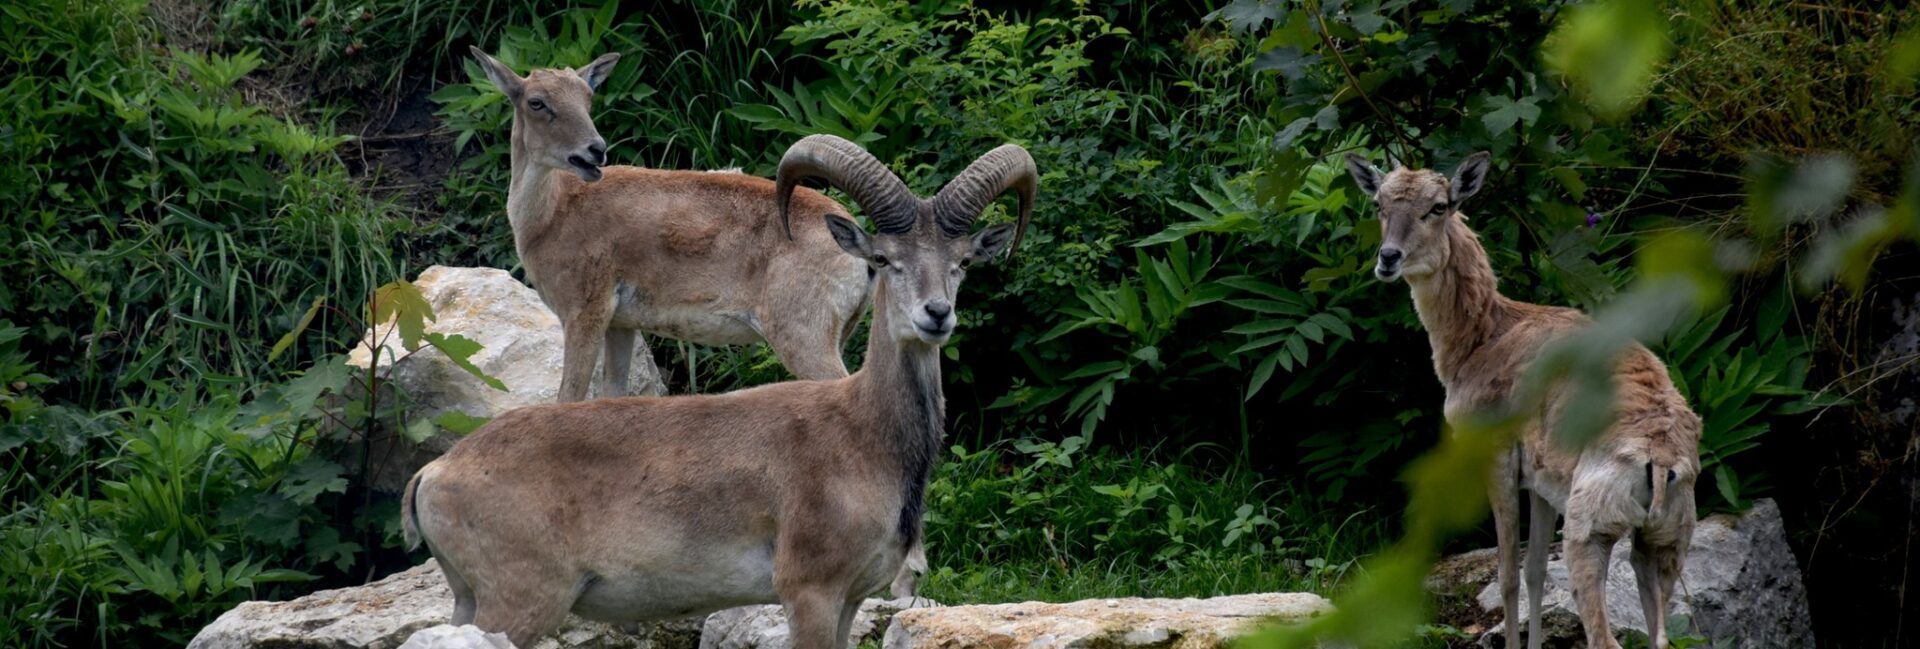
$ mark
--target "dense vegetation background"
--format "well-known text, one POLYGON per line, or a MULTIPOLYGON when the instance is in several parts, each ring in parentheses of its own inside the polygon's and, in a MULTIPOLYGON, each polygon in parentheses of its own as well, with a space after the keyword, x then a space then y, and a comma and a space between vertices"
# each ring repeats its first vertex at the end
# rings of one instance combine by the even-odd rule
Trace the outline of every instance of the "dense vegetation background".
MULTIPOLYGON (((1920 294, 1909 236, 1920 231, 1914 78, 1920 11, 1900 3, 1682 3, 1566 24, 1586 7, 1554 1, 1417 0, 1296 2, 663 2, 629 6, 428 0, 71 2, 24 0, 0 9, 0 311, 0 645, 178 644, 235 602, 365 581, 422 558, 399 550, 395 501, 357 483, 352 451, 371 435, 460 422, 407 422, 404 405, 364 399, 337 361, 363 329, 373 291, 433 264, 515 267, 504 203, 508 107, 461 54, 476 43, 519 69, 583 64, 606 50, 627 55, 596 99, 596 120, 616 162, 671 168, 740 167, 763 176, 799 135, 826 131, 860 141, 922 192, 936 187, 982 151, 1009 140, 1030 148, 1044 175, 1033 230, 1013 262, 974 273, 947 367, 951 450, 930 494, 931 596, 945 602, 1335 588, 1402 529, 1402 469, 1440 438, 1440 389, 1405 288, 1370 278, 1378 225, 1338 162, 1347 151, 1446 169, 1473 150, 1496 154, 1488 189, 1466 206, 1512 298, 1597 309, 1662 261, 1648 242, 1666 233, 1742 243, 1663 263, 1739 266, 1730 291, 1653 341, 1705 421, 1703 514, 1779 497, 1811 589, 1816 631, 1828 644, 1889 644, 1887 621, 1911 614, 1916 365, 1920 294), (1581 56, 1657 70, 1646 86, 1623 86, 1554 56, 1581 56), (1653 35, 1582 53, 1580 27, 1653 35)), ((698 350, 651 340, 675 392, 725 390, 786 378, 764 347, 698 350)), ((1468 534, 1455 546, 1491 545, 1490 534, 1468 534)))

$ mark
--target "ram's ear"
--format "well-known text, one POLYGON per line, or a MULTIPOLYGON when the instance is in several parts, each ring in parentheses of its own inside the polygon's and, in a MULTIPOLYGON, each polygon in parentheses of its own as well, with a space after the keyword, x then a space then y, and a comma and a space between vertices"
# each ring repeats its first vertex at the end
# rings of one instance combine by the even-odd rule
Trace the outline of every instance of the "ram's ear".
POLYGON ((872 242, 868 234, 853 221, 833 214, 826 214, 824 217, 830 233, 837 244, 847 253, 864 260, 870 260, 873 255, 872 242))
POLYGON ((1381 171, 1364 158, 1356 154, 1348 153, 1345 158, 1348 171, 1361 190, 1371 199, 1376 196, 1384 175, 1381 171))
POLYGON ((1466 158, 1455 171, 1450 182, 1450 202, 1457 205, 1480 190, 1483 185, 1490 166, 1490 152, 1482 151, 1473 154, 1466 158))
POLYGON ((524 79, 515 73, 508 67, 477 47, 470 47, 470 51, 482 67, 487 77, 492 84, 515 101, 519 99, 523 90, 524 79))
POLYGON ((989 261, 1005 250, 1011 242, 1015 227, 1013 223, 1000 223, 984 229, 974 234, 970 238, 971 244, 969 258, 974 261, 989 261))

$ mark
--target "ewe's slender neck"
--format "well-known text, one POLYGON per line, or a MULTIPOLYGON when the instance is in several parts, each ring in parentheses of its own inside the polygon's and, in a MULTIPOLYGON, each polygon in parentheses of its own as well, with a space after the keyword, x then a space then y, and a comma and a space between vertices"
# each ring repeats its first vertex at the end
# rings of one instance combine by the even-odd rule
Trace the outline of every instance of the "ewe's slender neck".
POLYGON ((876 284, 872 298, 874 309, 867 352, 862 367, 852 378, 857 399, 874 419, 870 430, 880 435, 879 439, 868 440, 874 448, 890 450, 900 462, 904 502, 899 521, 899 531, 908 547, 916 541, 924 508, 924 492, 944 429, 944 400, 938 347, 916 339, 900 339, 895 333, 888 295, 888 283, 884 277, 876 284))
POLYGON ((534 161, 531 145, 517 115, 513 121, 510 143, 510 164, 511 174, 507 205, 507 212, 517 248, 521 247, 547 223, 560 194, 561 174, 551 167, 534 161))
POLYGON ((1498 333, 1496 323, 1502 300, 1488 258, 1476 235, 1465 225, 1463 216, 1456 215, 1449 219, 1444 239, 1447 255, 1436 272, 1422 277, 1408 276, 1417 312, 1424 327, 1428 331, 1436 371, 1444 385, 1452 387, 1457 371, 1470 355, 1498 333))

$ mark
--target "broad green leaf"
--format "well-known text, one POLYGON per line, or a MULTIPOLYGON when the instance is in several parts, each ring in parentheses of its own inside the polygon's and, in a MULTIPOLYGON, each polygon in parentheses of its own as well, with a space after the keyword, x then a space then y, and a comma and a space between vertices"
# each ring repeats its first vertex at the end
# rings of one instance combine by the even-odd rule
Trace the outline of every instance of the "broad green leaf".
POLYGON ((1266 358, 1258 365, 1250 379, 1245 400, 1251 400, 1264 386, 1270 379, 1282 357, 1287 352, 1283 349, 1277 349, 1272 353, 1268 354, 1266 358))
POLYGON ((477 417, 455 410, 449 410, 434 418, 434 424, 457 435, 468 435, 490 421, 490 417, 477 417))
POLYGON ((413 283, 402 280, 389 283, 377 289, 370 309, 368 321, 377 324, 394 321, 400 333, 403 347, 410 351, 417 350, 425 331, 425 322, 435 319, 431 306, 413 283))
POLYGON ((1493 136, 1498 136, 1513 128, 1518 123, 1532 124, 1540 115, 1541 109, 1536 105, 1534 97, 1527 97, 1517 100, 1502 96, 1488 97, 1486 104, 1487 112, 1481 116, 1482 122, 1493 136))
POLYGON ((425 336, 427 342, 447 355, 450 360, 473 376, 480 379, 487 385, 503 392, 509 392, 508 388, 501 380, 487 374, 471 362, 470 357, 482 349, 480 343, 456 334, 451 335, 432 333, 425 336))
POLYGON ((410 442, 417 445, 423 443, 432 437, 437 431, 433 420, 421 418, 409 422, 402 430, 403 437, 410 442))

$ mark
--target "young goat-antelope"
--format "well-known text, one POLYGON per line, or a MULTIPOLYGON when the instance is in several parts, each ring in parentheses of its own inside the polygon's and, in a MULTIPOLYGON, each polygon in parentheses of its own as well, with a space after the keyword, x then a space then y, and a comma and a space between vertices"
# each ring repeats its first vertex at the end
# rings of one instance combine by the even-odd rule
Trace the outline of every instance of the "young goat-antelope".
MULTIPOLYGON (((1652 647, 1665 648, 1665 614, 1693 532, 1700 421, 1673 386, 1660 359, 1637 343, 1621 354, 1613 371, 1616 419, 1602 435, 1580 451, 1559 447, 1549 426, 1568 400, 1564 382, 1551 389, 1543 407, 1522 424, 1518 443, 1497 461, 1489 493, 1496 528, 1499 584, 1506 617, 1506 647, 1519 648, 1517 572, 1521 491, 1530 493, 1529 536, 1525 573, 1530 603, 1529 648, 1541 648, 1541 590, 1557 512, 1566 514, 1565 548, 1576 607, 1590 648, 1619 649, 1606 618, 1604 591, 1611 550, 1620 537, 1632 535, 1632 559, 1652 647)), ((1450 179, 1436 172, 1396 167, 1384 174, 1360 157, 1349 154, 1346 164, 1355 181, 1376 203, 1383 234, 1374 273, 1387 282, 1404 276, 1411 287, 1418 316, 1429 335, 1436 373, 1446 389, 1445 418, 1456 423, 1475 411, 1508 401, 1525 372, 1549 343, 1591 323, 1579 310, 1518 302, 1500 295, 1485 251, 1456 207, 1482 186, 1491 158, 1484 152, 1468 157, 1450 179)))
POLYGON ((1017 244, 1031 213, 1038 177, 1033 160, 1020 146, 1004 145, 979 158, 930 200, 917 199, 884 165, 849 140, 816 134, 793 145, 780 162, 776 202, 784 223, 790 208, 806 220, 820 219, 846 255, 876 272, 871 332, 864 363, 857 373, 840 379, 778 383, 719 395, 621 398, 527 407, 502 414, 416 473, 403 495, 403 528, 411 544, 423 539, 443 569, 456 600, 452 622, 505 633, 523 648, 552 631, 569 611, 590 619, 619 622, 665 619, 748 604, 782 603, 796 649, 844 648, 860 600, 892 580, 920 538, 925 489, 945 426, 939 350, 958 322, 953 301, 967 268, 1017 244), (871 236, 830 206, 788 200, 806 177, 824 177, 864 207, 879 231, 871 236), (1019 221, 967 232, 990 201, 1010 189, 1019 195, 1019 221))
MULTIPOLYGON (((791 236, 777 223, 774 182, 740 173, 659 170, 606 165, 606 146, 590 116, 592 92, 611 72, 620 55, 612 52, 579 69, 538 69, 523 77, 475 47, 472 53, 513 106, 507 211, 518 256, 530 283, 563 325, 563 354, 558 401, 586 400, 597 355, 606 350, 600 396, 626 396, 628 371, 639 331, 712 346, 765 342, 795 377, 824 380, 848 375, 839 353, 864 309, 871 279, 864 264, 837 251, 825 224, 808 218, 795 226, 791 236)), ((843 206, 810 189, 795 194, 795 205, 805 213, 848 215, 843 206)))

